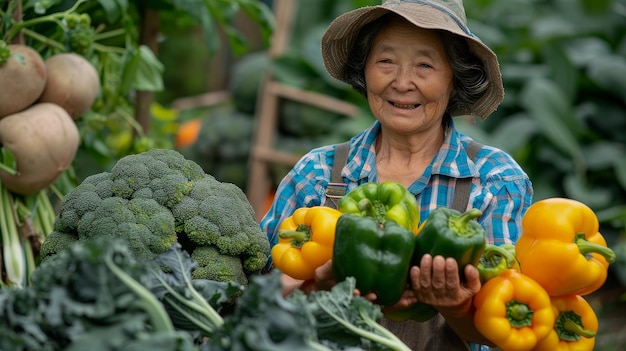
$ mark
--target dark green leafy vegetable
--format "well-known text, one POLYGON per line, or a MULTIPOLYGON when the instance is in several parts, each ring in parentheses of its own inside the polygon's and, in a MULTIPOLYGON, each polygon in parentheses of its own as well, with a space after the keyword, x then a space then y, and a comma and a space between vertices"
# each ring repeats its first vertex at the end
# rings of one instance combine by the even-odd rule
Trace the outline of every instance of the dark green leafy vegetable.
POLYGON ((0 290, 0 349, 16 351, 27 350, 85 350, 100 351, 127 350, 127 346, 158 351, 184 351, 193 350, 191 339, 185 334, 175 330, 163 306, 151 292, 143 286, 152 269, 146 261, 138 260, 122 240, 99 239, 92 241, 80 242, 41 264, 31 275, 32 285, 26 288, 7 288, 0 290), (160 348, 151 348, 151 341, 152 337, 160 339, 160 348))
POLYGON ((32 275, 33 285, 21 289, 13 288, 0 289, 0 350, 89 351, 148 350, 154 351, 285 350, 321 351, 340 350, 409 350, 406 346, 374 321, 382 317, 380 308, 361 297, 352 296, 356 284, 351 276, 328 291, 320 291, 307 296, 300 291, 283 298, 279 272, 275 270, 267 275, 254 275, 245 289, 240 283, 192 279, 192 272, 200 266, 177 243, 152 260, 137 258, 122 239, 101 238, 74 242, 65 250, 43 262, 32 275))
POLYGON ((343 349, 347 346, 366 349, 371 351, 384 350, 409 351, 409 347, 404 344, 392 333, 376 322, 382 318, 382 313, 379 305, 375 305, 361 296, 354 296, 357 281, 352 277, 348 277, 342 282, 334 286, 331 291, 318 291, 312 292, 308 299, 317 325, 318 338, 325 344, 337 349, 343 349))

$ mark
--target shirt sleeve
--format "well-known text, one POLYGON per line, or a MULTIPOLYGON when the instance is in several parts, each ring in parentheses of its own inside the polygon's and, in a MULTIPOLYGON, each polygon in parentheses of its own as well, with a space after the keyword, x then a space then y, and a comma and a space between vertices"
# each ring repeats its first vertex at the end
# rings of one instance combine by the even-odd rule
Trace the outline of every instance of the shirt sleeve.
POLYGON ((521 231, 522 217, 532 201, 532 190, 530 182, 527 178, 522 178, 518 179, 505 181, 502 180, 486 188, 486 194, 482 199, 483 203, 474 205, 482 209, 483 215, 481 218, 481 222, 487 234, 487 242, 494 244, 516 243, 521 231))
MULTIPOLYGON (((260 221, 260 227, 267 236, 272 247, 277 243, 277 231, 280 224, 284 219, 292 215, 297 208, 304 207, 309 207, 321 205, 324 194, 330 175, 334 153, 330 147, 324 147, 313 150, 301 158, 298 162, 281 181, 277 188, 273 202, 269 210, 260 221)), ((270 257, 266 270, 271 268, 272 262, 270 257)))
POLYGON ((494 148, 487 148, 485 155, 477 160, 476 165, 479 169, 480 178, 473 181, 481 183, 474 185, 471 196, 473 208, 478 208, 483 212, 480 221, 485 229, 487 242, 493 244, 516 243, 521 231, 522 218, 532 201, 533 191, 532 184, 528 176, 509 154, 494 148))

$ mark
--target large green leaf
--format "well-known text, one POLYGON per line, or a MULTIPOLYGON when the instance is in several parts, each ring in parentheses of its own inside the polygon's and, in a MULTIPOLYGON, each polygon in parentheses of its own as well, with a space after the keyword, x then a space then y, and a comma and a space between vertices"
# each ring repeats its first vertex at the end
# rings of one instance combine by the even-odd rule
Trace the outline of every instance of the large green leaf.
POLYGON ((613 1, 611 0, 581 0, 582 2, 583 7, 586 12, 594 14, 599 14, 603 13, 607 11, 611 11, 611 7, 610 6, 613 1))
POLYGON ((270 43, 271 35, 274 31, 276 26, 273 12, 268 6, 261 1, 255 0, 240 0, 240 5, 242 10, 250 19, 259 24, 264 44, 269 47, 270 43))
POLYGON ((545 47, 543 57, 550 69, 551 75, 553 79, 565 96, 569 104, 573 103, 577 94, 577 83, 580 74, 578 70, 569 59, 565 50, 559 45, 549 45, 545 47))
POLYGON ((482 128, 478 124, 472 123, 460 117, 456 117, 454 121, 455 126, 459 132, 469 136, 479 142, 491 145, 493 145, 490 135, 482 128))
POLYGON ((547 76, 549 72, 549 67, 544 64, 537 64, 515 63, 502 63, 501 68, 503 78, 507 83, 512 82, 522 82, 522 83, 534 78, 542 78, 547 76))
POLYGON ((162 64, 155 55, 151 49, 144 45, 141 45, 139 49, 140 59, 133 87, 138 90, 149 91, 161 91, 163 88, 163 82, 162 77, 164 69, 162 64))
POLYGON ((98 0, 98 2, 102 8, 109 22, 114 22, 118 20, 122 15, 124 13, 128 10, 128 0, 98 0))
POLYGON ((565 175, 564 181, 564 187, 567 197, 573 199, 577 200, 585 204, 591 208, 604 208, 609 205, 613 197, 610 190, 596 186, 589 186, 584 178, 575 173, 565 175))
POLYGON ((621 56, 613 55, 599 56, 589 65, 588 70, 589 77, 597 84, 601 87, 622 99, 626 103, 626 58, 621 56))
POLYGON ((563 17, 561 13, 557 14, 556 13, 552 15, 540 17, 533 21, 531 29, 533 38, 537 40, 548 40, 554 38, 569 36, 576 31, 576 24, 563 17))
POLYGON ((573 108, 568 103, 563 93, 555 83, 546 79, 539 78, 530 80, 524 87, 520 97, 522 107, 527 111, 530 116, 536 120, 544 134, 556 147, 570 156, 578 163, 583 164, 584 161, 581 149, 578 143, 576 133, 583 128, 577 121, 573 108))
POLYGON ((150 48, 142 44, 139 48, 129 52, 129 58, 124 68, 122 79, 122 91, 127 91, 130 89, 135 89, 145 91, 159 91, 163 89, 163 83, 162 76, 164 68, 160 61, 156 57, 150 48))
POLYGON ((623 189, 626 190, 626 158, 622 156, 616 159, 615 160, 614 167, 617 179, 617 180, 623 189))
POLYGON ((586 164, 589 170, 597 170, 608 169, 612 167, 621 160, 624 159, 624 146, 610 141, 601 141, 591 144, 585 145, 582 149, 586 164))
POLYGON ((596 58, 608 55, 610 55, 611 51, 610 44, 601 38, 597 37, 580 37, 563 43, 569 60, 571 62, 578 67, 585 67, 592 64, 596 58))
POLYGON ((533 136, 539 132, 539 127, 536 121, 528 117, 528 115, 520 113, 521 114, 511 115, 501 121, 495 129, 490 133, 492 145, 500 148, 510 153, 514 152, 528 144, 533 136))

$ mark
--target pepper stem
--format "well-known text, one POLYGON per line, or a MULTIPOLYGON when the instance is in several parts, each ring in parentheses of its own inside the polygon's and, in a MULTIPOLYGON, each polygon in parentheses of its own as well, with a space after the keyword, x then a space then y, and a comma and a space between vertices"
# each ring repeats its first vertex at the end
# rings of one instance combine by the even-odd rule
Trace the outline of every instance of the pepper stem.
POLYGON ((506 311, 507 317, 512 327, 516 328, 520 328, 529 326, 532 324, 532 320, 533 312, 527 304, 520 302, 516 300, 510 300, 506 305, 506 311))
POLYGON ((468 223, 472 220, 476 219, 482 215, 482 211, 475 208, 473 208, 457 216, 451 216, 449 220, 449 227, 456 233, 460 236, 470 236, 474 234, 474 231, 469 230, 468 223))
POLYGON ((381 201, 375 200, 371 200, 367 198, 364 198, 359 201, 357 205, 359 210, 366 213, 367 216, 375 218, 379 222, 377 223, 383 224, 386 220, 386 210, 385 206, 381 201))
POLYGON ((495 245, 487 245, 484 250, 480 261, 485 267, 492 268, 498 267, 503 259, 506 263, 506 269, 510 269, 515 267, 516 258, 514 253, 501 246, 495 245))
POLYGON ((305 243, 309 241, 311 236, 309 227, 305 225, 299 225, 296 230, 282 230, 278 232, 278 236, 282 239, 291 239, 291 243, 292 247, 297 248, 301 248, 305 243))
POLYGON ((579 248, 580 252, 587 257, 590 257, 590 253, 595 253, 599 254, 605 258, 608 263, 614 263, 616 259, 616 256, 613 250, 606 246, 594 243, 587 240, 584 233, 577 233, 574 241, 579 248))
POLYGON ((564 326, 569 332, 574 333, 586 338, 591 338, 596 336, 595 332, 591 330, 584 329, 583 326, 569 319, 565 321, 564 326))
POLYGON ((587 338, 591 338, 596 336, 596 332, 590 330, 584 329, 581 317, 576 312, 572 311, 568 311, 564 312, 561 312, 557 318, 555 325, 555 329, 558 335, 560 340, 568 341, 573 342, 578 341, 582 337, 587 338))

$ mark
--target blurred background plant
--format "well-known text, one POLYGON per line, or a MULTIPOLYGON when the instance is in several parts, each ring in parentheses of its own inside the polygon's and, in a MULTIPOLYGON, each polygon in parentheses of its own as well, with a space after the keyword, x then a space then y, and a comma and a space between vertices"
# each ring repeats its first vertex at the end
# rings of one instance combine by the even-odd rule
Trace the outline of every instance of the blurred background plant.
POLYGON ((109 167, 116 160, 128 154, 145 151, 153 147, 173 148, 173 137, 178 128, 178 113, 156 99, 155 94, 165 97, 186 92, 166 80, 173 75, 180 75, 186 68, 192 72, 185 75, 192 84, 199 77, 209 75, 205 61, 219 52, 230 57, 242 56, 252 45, 267 46, 274 25, 272 11, 265 3, 254 0, 224 0, 214 1, 192 0, 99 0, 95 1, 79 0, 0 0, 0 14, 2 18, 0 36, 7 41, 18 40, 34 48, 45 58, 57 52, 76 52, 91 61, 97 69, 101 79, 101 91, 92 108, 77 121, 82 137, 81 146, 73 167, 75 183, 88 175, 109 167), (256 24, 256 35, 252 44, 236 26, 236 22, 241 16, 256 24), (189 46, 174 46, 169 44, 178 41, 183 33, 189 34, 193 31, 202 41, 189 46), (164 58, 175 58, 175 61, 164 61, 158 53, 164 42, 171 46, 164 48, 171 53, 164 58))

